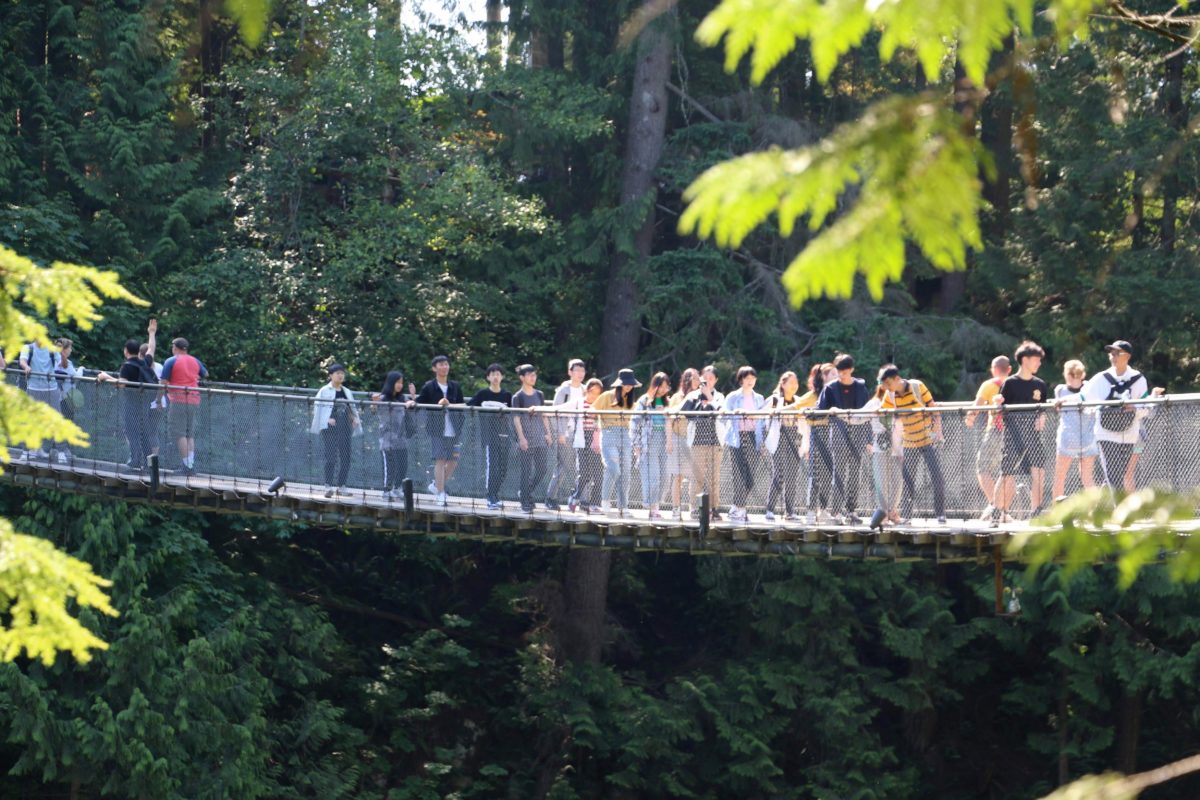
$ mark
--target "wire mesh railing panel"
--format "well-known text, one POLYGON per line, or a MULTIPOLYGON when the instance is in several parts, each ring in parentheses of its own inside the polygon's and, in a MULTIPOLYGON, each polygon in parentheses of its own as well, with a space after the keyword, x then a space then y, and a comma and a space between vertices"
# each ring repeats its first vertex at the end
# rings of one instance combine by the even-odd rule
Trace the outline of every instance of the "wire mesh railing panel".
POLYGON ((351 503, 401 503, 403 479, 411 479, 420 506, 444 505, 506 514, 627 515, 649 520, 694 519, 697 495, 706 492, 717 514, 758 526, 839 522, 854 525, 877 513, 896 520, 1020 520, 1084 486, 1110 485, 1117 489, 1156 485, 1183 492, 1200 486, 1200 396, 1188 396, 1121 403, 1045 405, 987 409, 949 405, 917 409, 843 412, 619 412, 573 407, 515 409, 422 406, 374 400, 351 391, 331 398, 266 389, 194 387, 190 403, 172 401, 162 387, 75 376, 26 376, 10 369, 6 380, 73 419, 90 437, 86 449, 47 441, 40 449, 9 441, 10 457, 77 472, 118 472, 133 480, 147 479, 147 458, 155 454, 162 478, 195 487, 261 490, 280 478, 289 491, 351 503))

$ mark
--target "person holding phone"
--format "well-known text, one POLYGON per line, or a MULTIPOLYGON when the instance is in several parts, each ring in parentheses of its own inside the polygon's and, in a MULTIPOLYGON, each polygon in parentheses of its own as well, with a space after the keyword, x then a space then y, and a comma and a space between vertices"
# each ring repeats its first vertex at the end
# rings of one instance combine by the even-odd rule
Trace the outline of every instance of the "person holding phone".
MULTIPOLYGON (((718 434, 716 414, 723 408, 724 395, 716 389, 717 375, 715 366, 709 365, 702 369, 698 388, 690 394, 681 407, 682 412, 704 412, 689 419, 687 439, 691 451, 695 483, 693 489, 709 495, 710 519, 716 521, 722 520, 719 513, 722 451, 718 434)), ((696 508, 692 515, 697 518, 700 512, 696 508)))

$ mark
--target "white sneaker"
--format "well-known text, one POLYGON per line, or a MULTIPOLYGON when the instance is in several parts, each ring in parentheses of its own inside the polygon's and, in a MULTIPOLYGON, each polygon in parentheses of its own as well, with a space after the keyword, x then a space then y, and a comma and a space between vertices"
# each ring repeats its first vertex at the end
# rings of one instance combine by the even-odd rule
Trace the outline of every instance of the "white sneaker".
POLYGON ((764 517, 767 522, 774 522, 776 518, 774 513, 771 511, 766 511, 764 517))
POLYGON ((611 515, 612 511, 611 503, 608 501, 604 501, 601 503, 600 510, 601 514, 606 515, 611 515))
POLYGON ((430 482, 427 487, 427 493, 436 497, 439 495, 435 482, 430 482))
POLYGON ((333 497, 335 490, 333 486, 327 486, 324 493, 324 497, 333 497))
POLYGON ((805 520, 806 524, 811 525, 815 525, 817 521, 817 517, 816 512, 811 510, 806 513, 805 520))
POLYGON ((437 495, 437 501, 439 505, 444 506, 448 506, 448 496, 446 492, 442 492, 437 495))
POLYGON ((747 522, 747 512, 743 509, 735 506, 731 506, 729 512, 729 518, 731 522, 747 522))
POLYGON ((42 459, 48 459, 50 455, 48 451, 43 448, 39 448, 38 450, 31 452, 31 457, 42 459))
POLYGON ((990 521, 992 518, 995 510, 993 504, 987 504, 977 519, 986 521, 990 521))
POLYGON ((678 507, 673 510, 673 518, 677 520, 682 520, 683 514, 682 508, 678 507))

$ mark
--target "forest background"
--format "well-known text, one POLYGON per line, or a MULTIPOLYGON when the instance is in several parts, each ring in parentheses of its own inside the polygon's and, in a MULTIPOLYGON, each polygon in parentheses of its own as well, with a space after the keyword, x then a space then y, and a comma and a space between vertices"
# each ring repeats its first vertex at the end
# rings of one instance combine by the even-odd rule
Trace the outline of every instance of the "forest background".
MULTIPOLYGON (((993 357, 1029 334, 1048 348, 1047 379, 1067 357, 1102 366, 1102 343, 1126 337, 1155 385, 1196 385, 1196 151, 1191 114, 1200 80, 1190 48, 1117 19, 1097 18, 1088 40, 1028 49, 1027 70, 1010 70, 999 53, 974 130, 996 167, 985 179, 984 248, 963 273, 938 273, 913 249, 904 275, 876 305, 866 294, 790 307, 780 276, 811 234, 760 230, 729 251, 677 233, 683 189, 708 166, 743 152, 811 144, 889 93, 952 92, 963 74, 951 60, 933 82, 910 56, 883 63, 872 46, 851 53, 820 83, 807 45, 795 50, 758 86, 693 37, 713 3, 682 0, 626 48, 617 43, 637 4, 555 0, 477 0, 486 25, 413 19, 399 2, 273 2, 262 40, 249 44, 215 1, 41 0, 0 5, 0 242, 42 262, 59 259, 114 268, 132 292, 149 300, 166 336, 185 335, 218 379, 314 385, 331 358, 351 365, 351 386, 371 389, 395 366, 420 379, 433 352, 446 352, 467 385, 481 384, 485 364, 535 362, 548 382, 577 355, 601 372, 754 364, 769 377, 851 351, 865 368, 893 359, 943 397, 967 398, 993 357)), ((119 619, 81 615, 112 646, 84 666, 68 660, 0 666, 0 796, 476 798, 480 797, 1032 797, 1086 772, 1151 767, 1195 752, 1200 742, 1200 591, 1149 569, 1124 593, 1106 568, 1064 582, 1056 569, 1007 577, 1025 591, 1019 620, 991 616, 991 572, 970 566, 725 560, 538 551, 299 528, 4 490, 0 511, 111 577, 119 619)), ((91 332, 68 331, 85 366, 116 367, 122 341, 144 330, 146 311, 112 304, 91 332)), ((1194 797, 1200 783, 1181 780, 1145 796, 1194 797)), ((1150 1, 1127 4, 1142 13, 1168 10, 1150 1)))

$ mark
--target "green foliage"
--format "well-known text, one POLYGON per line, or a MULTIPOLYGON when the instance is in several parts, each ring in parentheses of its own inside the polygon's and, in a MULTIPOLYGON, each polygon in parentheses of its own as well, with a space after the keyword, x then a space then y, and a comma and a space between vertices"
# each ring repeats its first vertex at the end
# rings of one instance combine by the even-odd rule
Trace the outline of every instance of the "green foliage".
POLYGON ((1054 561, 1064 561, 1067 577, 1094 563, 1111 560, 1117 564, 1122 589, 1131 586, 1144 567, 1165 559, 1165 568, 1174 581, 1200 583, 1200 545, 1187 529, 1195 517, 1196 497, 1149 488, 1117 496, 1102 487, 1080 493, 1059 504, 1037 521, 1050 530, 1033 530, 1015 535, 1009 545, 1009 553, 1029 561, 1031 571, 1054 561))
MULTIPOLYGON (((751 79, 759 84, 794 47, 797 39, 810 39, 817 78, 826 82, 842 55, 862 45, 867 33, 877 28, 883 31, 877 48, 885 61, 893 59, 900 48, 914 50, 927 77, 935 81, 948 58, 956 57, 969 78, 981 86, 992 53, 1002 48, 1004 40, 1015 31, 1033 34, 1035 0, 1007 0, 991 2, 984 0, 894 0, 890 2, 865 2, 861 0, 785 0, 724 0, 701 22, 696 34, 698 40, 711 47, 725 38, 725 68, 732 72, 751 49, 751 79)), ((1076 34, 1086 34, 1088 14, 1103 0, 1055 0, 1039 10, 1054 22, 1061 42, 1076 34)))
MULTIPOLYGON (((364 764, 357 748, 362 733, 342 721, 343 713, 324 696, 339 648, 334 630, 316 610, 287 603, 264 586, 245 582, 218 562, 202 535, 148 509, 40 494, 28 500, 20 526, 52 539, 112 576, 113 603, 123 610, 120 619, 92 621, 111 645, 84 669, 73 662, 0 668, 0 721, 7 744, 8 775, 49 786, 75 785, 89 794, 170 798, 273 797, 374 797, 373 790, 359 783, 364 764)), ((11 794, 13 777, 1 792, 11 794)))
POLYGON ((255 46, 260 42, 267 26, 270 4, 269 0, 226 0, 226 7, 230 15, 237 23, 241 34, 248 45, 255 46))
MULTIPOLYGON (((71 604, 113 615, 117 614, 102 589, 111 584, 95 574, 89 565, 58 552, 49 543, 17 534, 9 521, 0 517, 0 610, 8 616, 0 630, 0 661, 12 661, 23 652, 50 665, 59 650, 68 651, 83 664, 90 660, 89 650, 107 646, 70 613, 71 604)), ((104 297, 146 304, 123 287, 114 272, 61 262, 43 268, 0 244, 0 274, 4 274, 0 311, 0 349, 15 354, 27 341, 51 346, 45 326, 20 306, 26 304, 43 317, 53 312, 61 323, 70 323, 87 330, 100 318, 97 309, 104 297)), ((86 433, 43 403, 39 403, 13 386, 0 384, 0 420, 3 431, 0 459, 8 460, 8 444, 38 447, 48 438, 86 447, 86 433)))
POLYGON ((111 616, 118 615, 103 590, 112 583, 95 574, 87 563, 61 553, 45 540, 15 533, 9 520, 0 519, 0 611, 8 616, 6 623, 0 630, 0 661, 13 661, 24 651, 28 658, 40 660, 48 666, 53 663, 59 651, 68 651, 79 663, 88 663, 93 649, 105 650, 108 646, 68 611, 73 603, 80 608, 91 608, 111 616))
POLYGON ((943 270, 965 269, 966 247, 982 247, 978 218, 980 204, 978 172, 979 149, 975 140, 962 132, 961 119, 929 98, 894 98, 875 105, 859 121, 843 126, 820 145, 793 151, 775 150, 744 155, 707 170, 684 194, 690 204, 680 220, 680 230, 714 238, 721 247, 737 247, 752 230, 775 215, 781 235, 791 237, 797 218, 807 215, 809 231, 818 232, 849 191, 854 189, 853 206, 817 235, 789 266, 783 281, 796 304, 817 296, 851 297, 856 274, 863 275, 873 299, 881 299, 885 283, 898 280, 905 266, 905 240, 912 239, 933 264, 943 270))

